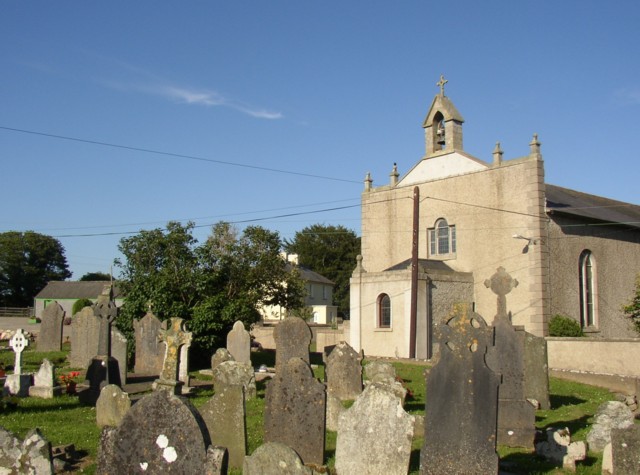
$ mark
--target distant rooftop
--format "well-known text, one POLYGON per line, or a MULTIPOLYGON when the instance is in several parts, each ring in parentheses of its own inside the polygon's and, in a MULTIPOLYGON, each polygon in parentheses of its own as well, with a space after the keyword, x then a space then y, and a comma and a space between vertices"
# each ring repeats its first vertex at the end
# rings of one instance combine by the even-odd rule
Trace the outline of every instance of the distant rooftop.
MULTIPOLYGON (((96 299, 102 292, 105 286, 109 284, 109 281, 50 281, 45 288, 36 295, 35 299, 77 299, 81 298, 96 299)), ((115 282, 113 292, 115 298, 124 298, 115 282)))

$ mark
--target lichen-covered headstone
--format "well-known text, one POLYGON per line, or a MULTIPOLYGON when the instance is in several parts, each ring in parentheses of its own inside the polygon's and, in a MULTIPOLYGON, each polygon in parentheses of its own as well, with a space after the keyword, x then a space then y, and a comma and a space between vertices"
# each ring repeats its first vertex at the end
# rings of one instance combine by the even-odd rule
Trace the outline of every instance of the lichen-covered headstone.
POLYGON ((211 368, 213 372, 219 364, 228 361, 235 361, 235 360, 229 351, 225 348, 218 348, 214 354, 211 359, 211 368))
POLYGON ((364 474, 407 475, 409 467, 414 418, 403 410, 401 402, 388 387, 381 385, 369 385, 356 400, 352 407, 342 414, 339 419, 335 458, 335 465, 337 473, 354 474, 364 474))
POLYGON ((51 444, 42 436, 38 429, 32 429, 22 441, 12 433, 0 427, 0 473, 13 474, 25 474, 52 475, 54 471, 52 456, 51 444))
POLYGON ((397 380, 396 371, 394 367, 388 362, 373 360, 364 367, 365 374, 367 378, 367 384, 371 384, 384 385, 391 389, 398 398, 404 403, 407 392, 401 382, 397 380))
POLYGON ((264 442, 280 442, 294 449, 298 454, 305 464, 313 464, 322 465, 324 456, 325 438, 325 386, 315 378, 309 365, 300 358, 292 358, 277 369, 275 377, 267 384, 265 396, 264 425, 264 442))
POLYGON ((257 394, 255 375, 254 369, 250 364, 242 363, 235 361, 225 361, 217 366, 212 372, 213 378, 213 386, 216 391, 223 388, 231 386, 243 386, 246 400, 255 398, 257 394))
POLYGON ((327 384, 327 391, 331 393, 342 401, 349 400, 355 400, 362 392, 363 387, 362 380, 362 368, 360 355, 347 342, 340 342, 331 352, 326 358, 325 377, 327 384))
POLYGON ((479 314, 472 312, 469 304, 456 304, 449 319, 440 325, 437 337, 440 350, 440 358, 427 375, 426 389, 425 440, 421 451, 420 474, 427 475, 480 473, 485 474, 498 474, 498 457, 496 449, 497 412, 499 377, 486 363, 485 356, 492 342, 492 329, 479 314))
POLYGON ((640 469, 640 425, 635 424, 625 429, 611 429, 612 473, 616 475, 636 475, 640 469))
POLYGON ((526 332, 525 337, 525 398, 537 401, 540 409, 546 410, 550 409, 548 363, 547 340, 543 337, 539 337, 526 332))
POLYGON ((158 340, 158 332, 162 327, 162 322, 149 310, 145 316, 138 320, 134 320, 134 327, 136 347, 134 372, 137 374, 152 375, 159 375, 162 369, 165 352, 165 343, 158 340))
POLYGON ((50 399, 55 396, 59 396, 62 392, 62 388, 57 383, 55 376, 55 369, 53 365, 49 360, 45 358, 42 363, 38 371, 34 376, 34 385, 29 388, 29 397, 37 397, 46 399, 50 399))
POLYGON ((255 450, 251 456, 245 457, 242 475, 312 475, 313 473, 311 468, 305 466, 296 452, 285 444, 274 442, 270 442, 262 445, 255 450))
POLYGON ((185 365, 183 347, 191 345, 192 337, 192 333, 187 331, 186 322, 180 318, 172 317, 167 328, 159 329, 158 338, 166 344, 165 355, 163 363, 163 367, 158 380, 156 380, 156 388, 170 391, 175 394, 180 394, 182 385, 185 383, 179 379, 181 366, 185 365))
POLYGON ((118 475, 128 473, 141 473, 202 474, 207 473, 208 460, 207 449, 210 444, 208 433, 200 415, 189 402, 167 391, 154 391, 133 405, 125 415, 117 428, 104 427, 99 448, 97 474, 118 475))
POLYGON ((276 372, 278 367, 293 358, 301 358, 305 363, 310 364, 309 348, 312 338, 312 333, 310 328, 304 320, 298 317, 288 317, 276 325, 273 334, 276 346, 276 372))
POLYGON ((100 395, 96 403, 96 420, 98 427, 111 426, 118 426, 131 407, 131 401, 128 394, 122 390, 118 385, 107 385, 101 389, 100 395))
POLYGON ((251 364, 250 353, 251 340, 249 332, 245 328, 243 322, 237 321, 233 324, 233 329, 227 334, 227 349, 236 361, 251 364))
POLYGON ((65 312, 63 308, 56 301, 48 304, 42 313, 41 319, 40 330, 37 340, 37 350, 41 352, 48 351, 59 351, 62 349, 63 327, 65 312))
POLYGON ((98 343, 100 328, 100 321, 94 314, 93 307, 85 307, 74 316, 71 328, 71 350, 69 356, 69 363, 72 368, 86 368, 90 360, 98 354, 98 343))
POLYGON ((607 444, 611 441, 611 431, 613 428, 620 429, 625 429, 634 425, 634 416, 632 412, 625 403, 617 401, 608 401, 601 404, 597 409, 591 429, 587 436, 587 442, 590 450, 597 452, 602 452, 607 444))
POLYGON ((229 460, 229 466, 235 468, 242 468, 244 458, 247 452, 246 427, 245 418, 244 391, 242 385, 232 385, 224 386, 220 385, 216 388, 214 396, 198 409, 206 424, 212 444, 227 448, 229 460))

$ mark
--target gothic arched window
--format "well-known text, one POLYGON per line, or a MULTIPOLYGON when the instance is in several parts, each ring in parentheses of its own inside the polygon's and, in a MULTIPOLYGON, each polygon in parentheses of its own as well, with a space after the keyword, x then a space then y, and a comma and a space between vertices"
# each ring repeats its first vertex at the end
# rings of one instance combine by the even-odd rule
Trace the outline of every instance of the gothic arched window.
POLYGON ((597 288, 596 283, 595 260, 590 250, 585 250, 580 254, 579 265, 580 308, 581 325, 585 328, 592 327, 597 327, 597 305, 596 294, 597 288))
POLYGON ((377 328, 391 328, 391 306, 390 297, 386 294, 379 294, 377 301, 377 328))

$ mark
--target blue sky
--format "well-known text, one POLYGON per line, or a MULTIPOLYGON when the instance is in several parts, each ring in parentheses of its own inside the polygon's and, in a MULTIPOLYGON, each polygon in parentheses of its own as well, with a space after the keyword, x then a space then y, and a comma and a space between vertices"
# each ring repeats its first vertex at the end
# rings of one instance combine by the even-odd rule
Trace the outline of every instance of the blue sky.
POLYGON ((488 162, 496 141, 501 141, 505 160, 526 155, 533 132, 539 134, 548 183, 638 204, 640 121, 640 2, 627 0, 610 3, 599 1, 374 1, 309 2, 279 1, 187 2, 113 1, 105 2, 0 2, 0 230, 33 230, 58 237, 65 248, 74 280, 91 271, 108 272, 123 234, 163 226, 168 220, 196 221, 198 239, 206 239, 211 224, 221 220, 237 222, 240 229, 249 222, 279 231, 283 239, 314 223, 343 225, 360 233, 359 206, 365 173, 371 172, 375 185, 387 184, 394 161, 402 176, 424 155, 422 124, 442 73, 448 80, 446 92, 464 117, 465 151, 488 162))

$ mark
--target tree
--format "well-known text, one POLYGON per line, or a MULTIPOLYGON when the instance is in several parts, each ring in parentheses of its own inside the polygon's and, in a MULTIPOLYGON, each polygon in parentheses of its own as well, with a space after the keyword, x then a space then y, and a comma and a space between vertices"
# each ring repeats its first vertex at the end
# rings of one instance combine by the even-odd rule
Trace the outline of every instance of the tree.
POLYGON ((172 317, 180 317, 188 321, 189 328, 194 334, 194 351, 209 358, 213 349, 223 344, 224 338, 236 320, 241 320, 247 326, 259 320, 258 308, 265 304, 278 304, 290 309, 303 306, 303 285, 297 276, 287 271, 284 259, 280 257, 281 242, 278 234, 259 227, 247 227, 240 236, 230 224, 222 222, 213 226, 211 235, 201 246, 192 235, 193 223, 182 224, 171 221, 164 230, 141 231, 138 235, 121 239, 119 248, 126 260, 115 262, 121 268, 120 285, 127 297, 118 317, 118 327, 128 335, 133 333, 133 319, 141 317, 151 303, 154 314, 163 320, 172 317))
POLYGON ((83 275, 79 280, 80 281, 110 281, 111 279, 111 275, 106 273, 97 271, 98 272, 89 272, 83 275))
POLYGON ((624 306, 623 309, 624 313, 631 319, 634 325, 635 330, 640 333, 640 275, 639 273, 636 279, 636 284, 635 293, 628 305, 624 306))
POLYGON ((314 224, 296 233, 292 241, 285 240, 285 249, 290 253, 298 254, 300 264, 326 277, 335 283, 334 294, 334 302, 343 316, 349 316, 349 280, 356 265, 356 257, 360 251, 360 238, 356 236, 355 232, 342 226, 314 224))
POLYGON ((64 280, 71 277, 72 273, 68 269, 64 248, 58 240, 50 236, 30 231, 23 232, 9 231, 0 234, 0 305, 6 306, 21 307, 32 306, 34 297, 52 280, 64 280))

